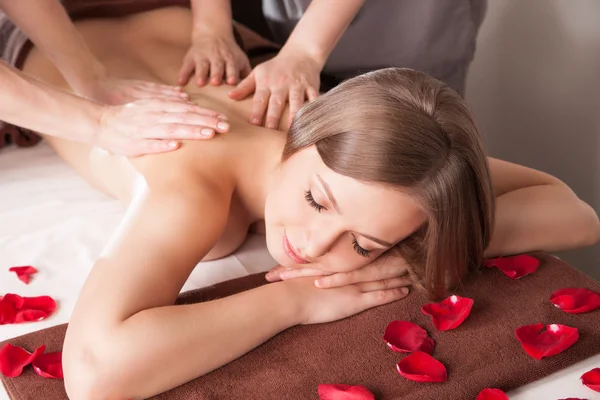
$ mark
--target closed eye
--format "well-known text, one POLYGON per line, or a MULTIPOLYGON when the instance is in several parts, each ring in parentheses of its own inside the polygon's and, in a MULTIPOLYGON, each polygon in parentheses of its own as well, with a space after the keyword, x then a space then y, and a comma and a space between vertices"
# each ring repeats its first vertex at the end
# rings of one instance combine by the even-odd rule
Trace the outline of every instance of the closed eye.
POLYGON ((306 192, 305 190, 305 198, 308 204, 318 212, 320 212, 324 210, 328 210, 323 206, 317 203, 314 198, 311 191, 307 190, 306 192))
POLYGON ((370 254, 370 251, 363 248, 359 245, 355 236, 353 236, 352 244, 354 249, 360 256, 368 258, 370 254))

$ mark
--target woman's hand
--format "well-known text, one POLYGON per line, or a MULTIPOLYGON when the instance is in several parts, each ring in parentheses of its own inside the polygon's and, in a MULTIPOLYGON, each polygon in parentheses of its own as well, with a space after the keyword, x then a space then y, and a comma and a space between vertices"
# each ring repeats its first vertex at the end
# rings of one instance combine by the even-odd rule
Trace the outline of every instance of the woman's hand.
POLYGON ((330 273, 315 269, 303 268, 286 268, 279 265, 271 269, 266 275, 266 279, 271 282, 282 280, 287 280, 302 277, 320 277, 314 281, 315 286, 322 288, 331 288, 344 286, 359 283, 372 283, 376 282, 386 288, 393 288, 412 285, 414 281, 409 275, 409 269, 405 261, 402 257, 388 254, 384 254, 369 264, 359 269, 347 272, 335 273, 330 273))
POLYGON ((210 83, 214 85, 220 85, 223 81, 223 77, 226 76, 226 83, 230 85, 234 85, 238 83, 240 78, 246 77, 251 71, 250 63, 246 55, 236 43, 233 35, 220 35, 209 32, 204 32, 196 35, 192 42, 192 45, 186 54, 179 72, 178 79, 178 84, 186 85, 193 73, 195 76, 195 81, 198 86, 204 86, 210 78, 210 83))
POLYGON ((300 324, 313 324, 330 322, 343 319, 371 308, 382 305, 404 298, 410 291, 405 287, 386 288, 381 282, 371 282, 354 284, 328 290, 322 290, 315 287, 311 278, 299 278, 282 282, 300 307, 300 324))
POLYGON ((234 90, 229 93, 229 97, 235 100, 241 100, 254 93, 250 123, 258 125, 264 124, 267 128, 277 129, 285 106, 288 100, 290 104, 288 126, 307 98, 310 101, 317 97, 319 93, 321 65, 300 49, 293 51, 282 51, 272 59, 256 66, 252 71, 234 90))
POLYGON ((99 124, 92 139, 92 144, 105 149, 115 154, 133 157, 145 154, 165 152, 175 150, 179 145, 178 140, 201 139, 210 139, 216 131, 223 133, 228 131, 229 125, 226 121, 226 117, 217 112, 200 107, 194 104, 183 100, 167 99, 143 99, 119 106, 105 106, 99 120, 99 124))

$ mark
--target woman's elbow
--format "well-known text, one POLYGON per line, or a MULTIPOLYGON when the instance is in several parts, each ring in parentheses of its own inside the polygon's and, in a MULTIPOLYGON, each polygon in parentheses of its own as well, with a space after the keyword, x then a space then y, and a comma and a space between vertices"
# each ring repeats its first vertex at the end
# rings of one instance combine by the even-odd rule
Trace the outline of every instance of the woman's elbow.
POLYGON ((96 343, 95 346, 86 345, 74 346, 69 346, 65 342, 65 350, 63 353, 63 367, 65 388, 69 399, 86 400, 100 400, 127 399, 118 386, 118 381, 111 377, 111 367, 109 364, 108 356, 109 352, 107 346, 96 343))
POLYGON ((582 227, 579 238, 581 246, 592 246, 600 242, 600 221, 596 212, 591 206, 584 202, 580 200, 581 214, 581 227, 582 227))

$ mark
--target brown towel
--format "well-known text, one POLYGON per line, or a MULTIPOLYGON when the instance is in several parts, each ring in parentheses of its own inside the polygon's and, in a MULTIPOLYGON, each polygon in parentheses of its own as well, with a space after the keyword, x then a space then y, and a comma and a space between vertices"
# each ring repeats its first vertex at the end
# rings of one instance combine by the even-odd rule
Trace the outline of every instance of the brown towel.
MULTIPOLYGON (((459 294, 473 298, 475 302, 470 316, 456 330, 441 332, 435 329, 429 317, 421 314, 420 309, 427 300, 422 293, 414 292, 405 299, 334 323, 293 327, 239 359, 209 374, 154 398, 195 400, 216 399, 318 399, 317 386, 321 383, 361 384, 369 388, 378 399, 422 400, 426 399, 463 400, 474 399, 477 393, 485 387, 496 387, 507 391, 536 380, 600 352, 600 310, 582 314, 568 314, 554 307, 548 298, 555 290, 566 287, 586 287, 600 292, 600 283, 550 255, 536 254, 543 262, 534 274, 515 281, 508 278, 495 268, 485 270, 466 284, 459 294), (446 365, 449 377, 446 383, 417 383, 406 380, 397 373, 395 365, 404 355, 392 352, 383 342, 382 337, 387 324, 396 319, 409 320, 425 328, 435 341, 434 357, 446 365), (540 322, 564 324, 579 328, 580 340, 561 354, 538 361, 525 354, 513 333, 516 327, 540 322)), ((13 400, 57 400, 66 398, 62 381, 42 378, 36 375, 31 367, 26 367, 22 375, 13 379, 1 378, 13 400)), ((182 294, 177 303, 201 302, 229 295, 265 284, 263 274, 257 274, 182 294)), ((42 344, 48 345, 48 352, 61 350, 66 326, 62 325, 12 339, 7 342, 32 350, 42 344)))

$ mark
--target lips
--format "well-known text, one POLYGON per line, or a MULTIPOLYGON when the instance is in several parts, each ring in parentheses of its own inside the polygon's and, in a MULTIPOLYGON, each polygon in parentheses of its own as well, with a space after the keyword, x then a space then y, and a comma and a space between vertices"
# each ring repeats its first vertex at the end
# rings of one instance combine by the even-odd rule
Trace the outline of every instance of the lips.
POLYGON ((288 258, 290 258, 294 263, 299 264, 305 264, 309 262, 297 254, 293 247, 290 243, 284 231, 283 240, 283 249, 288 258))

